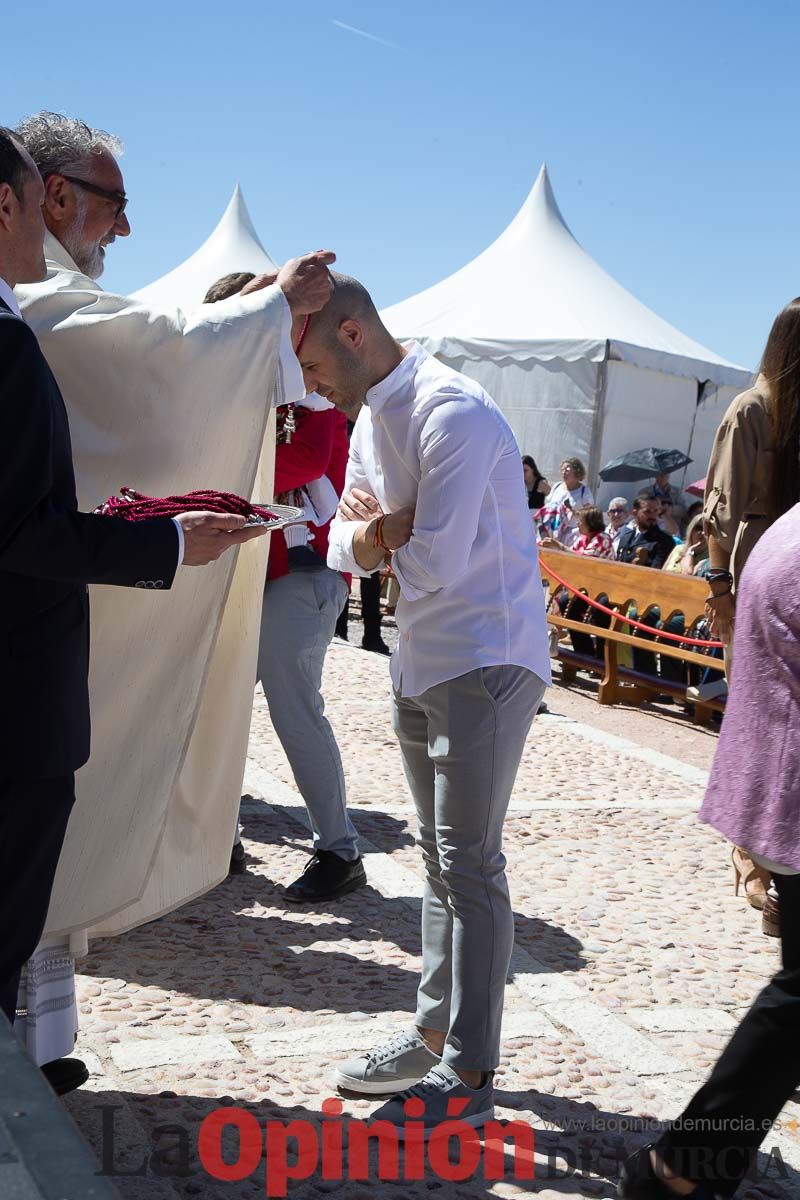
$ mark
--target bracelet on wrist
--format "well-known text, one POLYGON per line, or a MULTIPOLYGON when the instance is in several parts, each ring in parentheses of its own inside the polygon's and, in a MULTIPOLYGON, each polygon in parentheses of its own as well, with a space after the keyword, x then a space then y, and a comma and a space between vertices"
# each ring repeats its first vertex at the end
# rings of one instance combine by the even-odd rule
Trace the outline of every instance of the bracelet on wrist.
POLYGON ((732 587, 733 583, 733 578, 732 574, 728 569, 722 568, 711 568, 708 572, 706 578, 709 583, 725 583, 732 587))
POLYGON ((732 594, 732 588, 728 586, 725 590, 718 592, 711 592, 707 598, 707 602, 712 602, 715 600, 732 594))
POLYGON ((387 514, 383 514, 378 518, 373 535, 373 549, 382 549, 386 555, 391 555, 392 551, 390 547, 383 541, 383 528, 387 514))

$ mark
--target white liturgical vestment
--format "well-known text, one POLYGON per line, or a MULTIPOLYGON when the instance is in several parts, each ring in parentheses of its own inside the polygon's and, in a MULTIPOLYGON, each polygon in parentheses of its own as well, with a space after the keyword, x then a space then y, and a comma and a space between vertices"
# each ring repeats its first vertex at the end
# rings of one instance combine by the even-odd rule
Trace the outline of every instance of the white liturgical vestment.
MULTIPOLYGON (((170 592, 91 587, 91 758, 77 775, 77 796, 55 882, 47 927, 48 934, 69 933, 79 952, 86 935, 119 932, 156 917, 214 886, 226 876, 236 825, 250 724, 268 538, 228 551, 214 566, 180 570, 170 592)), ((88 511, 125 485, 155 496, 213 487, 268 503, 274 489, 274 436, 266 437, 271 405, 301 398, 305 389, 290 341, 291 317, 286 299, 277 285, 249 295, 191 310, 160 310, 105 291, 79 271, 59 242, 46 236, 47 279, 16 289, 23 316, 36 334, 63 393, 70 420, 79 506, 88 511)))

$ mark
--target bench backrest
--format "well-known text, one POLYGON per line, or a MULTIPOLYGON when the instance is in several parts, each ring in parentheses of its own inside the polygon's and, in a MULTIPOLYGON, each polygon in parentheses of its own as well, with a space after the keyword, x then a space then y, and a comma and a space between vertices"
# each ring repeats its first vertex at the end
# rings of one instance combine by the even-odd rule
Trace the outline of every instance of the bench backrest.
MULTIPOLYGON (((609 606, 625 613, 630 602, 634 602, 640 618, 655 604, 660 608, 662 621, 679 612, 684 615, 687 627, 691 628, 703 615, 709 585, 703 579, 650 568, 552 550, 540 550, 540 561, 572 586, 583 591, 593 600, 605 594, 609 599, 609 606)), ((562 586, 543 571, 551 595, 562 586)))

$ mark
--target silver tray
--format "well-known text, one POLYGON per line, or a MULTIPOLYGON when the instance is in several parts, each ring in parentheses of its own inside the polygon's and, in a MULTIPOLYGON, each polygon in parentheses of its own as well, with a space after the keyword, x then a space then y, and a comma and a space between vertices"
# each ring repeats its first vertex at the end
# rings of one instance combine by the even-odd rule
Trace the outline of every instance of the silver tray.
POLYGON ((286 525, 296 522, 302 518, 303 510, 299 507, 267 502, 258 502, 256 506, 265 508, 274 513, 276 518, 272 522, 253 515, 246 523, 246 527, 262 527, 268 530, 274 530, 282 528, 286 525))

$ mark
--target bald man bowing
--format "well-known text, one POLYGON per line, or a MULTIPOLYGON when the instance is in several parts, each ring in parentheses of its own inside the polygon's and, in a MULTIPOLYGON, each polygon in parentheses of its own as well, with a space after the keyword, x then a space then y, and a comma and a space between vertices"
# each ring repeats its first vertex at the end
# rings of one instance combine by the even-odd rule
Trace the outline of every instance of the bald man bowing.
POLYGON ((406 1094, 423 1099, 428 1132, 446 1117, 449 1100, 460 1100, 459 1119, 480 1127, 493 1115, 492 1075, 498 1063, 504 990, 513 942, 513 921, 502 850, 503 825, 526 737, 550 677, 543 595, 516 442, 504 417, 480 386, 440 363, 416 343, 398 344, 386 330, 367 291, 356 281, 334 273, 334 294, 324 310, 311 318, 298 353, 307 388, 325 396, 355 421, 344 495, 330 534, 328 566, 365 576, 389 560, 402 593, 395 612, 401 639, 391 661, 394 725, 417 814, 426 875, 422 916, 423 963, 414 1026, 369 1053, 344 1063, 334 1075, 339 1086, 369 1094, 402 1093, 373 1114, 403 1127, 406 1094))

